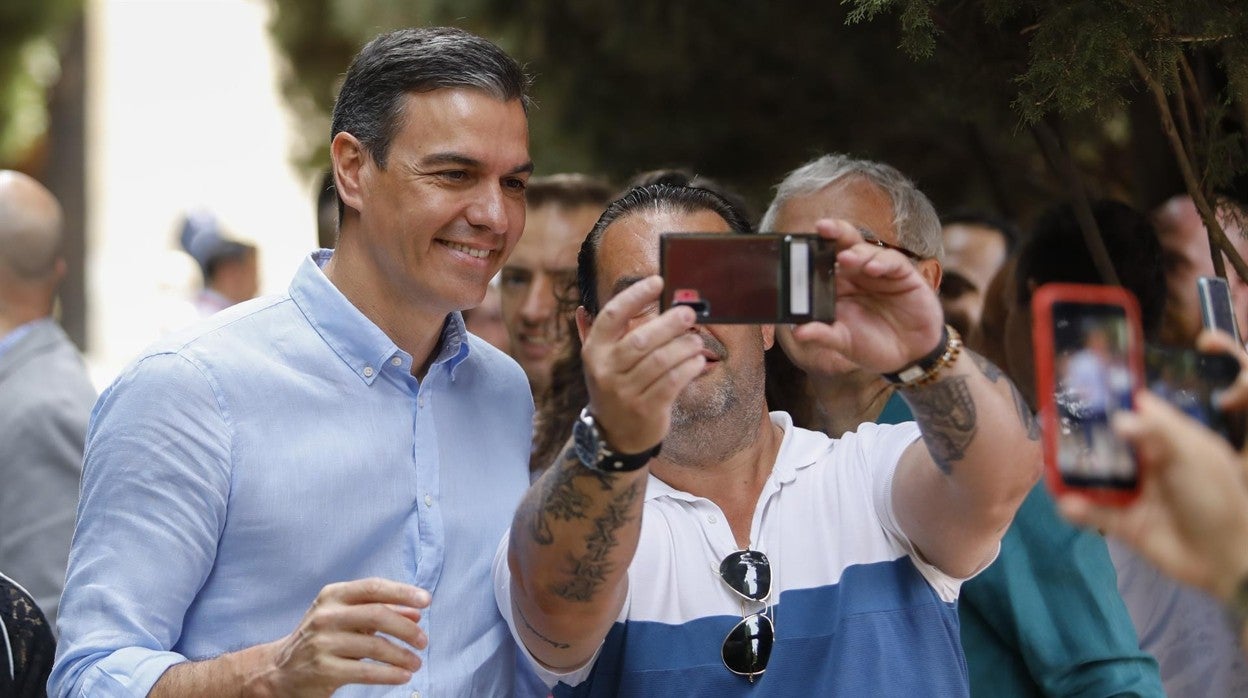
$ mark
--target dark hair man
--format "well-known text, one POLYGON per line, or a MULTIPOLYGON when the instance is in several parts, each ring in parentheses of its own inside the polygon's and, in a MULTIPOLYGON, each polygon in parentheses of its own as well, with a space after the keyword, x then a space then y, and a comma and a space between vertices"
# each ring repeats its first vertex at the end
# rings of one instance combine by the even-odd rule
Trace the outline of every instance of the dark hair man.
POLYGON ((87 423, 96 395, 79 352, 52 316, 58 289, 67 272, 62 252, 62 212, 55 196, 35 180, 20 172, 0 170, 0 570, 28 589, 50 622, 55 624, 72 534, 82 468, 82 455, 87 423))
POLYGON ((53 695, 148 694, 155 696, 290 695, 378 695, 379 689, 351 684, 402 685, 402 695, 507 695, 513 692, 514 645, 489 597, 489 556, 527 482, 531 405, 523 373, 501 352, 465 332, 459 311, 477 304, 523 230, 529 160, 524 73, 512 59, 488 41, 456 29, 422 28, 383 34, 362 49, 347 72, 332 119, 331 153, 342 214, 337 248, 305 259, 286 294, 241 304, 150 350, 122 373, 101 399, 88 439, 82 500, 67 582, 62 640, 50 685, 53 695))
POLYGON ((528 211, 523 235, 501 272, 499 280, 503 319, 510 339, 510 352, 528 376, 535 400, 542 401, 549 385, 552 365, 567 341, 565 325, 567 318, 559 301, 575 291, 576 256, 582 242, 611 197, 611 189, 604 183, 582 174, 557 174, 531 179, 527 189, 528 211))
POLYGON ((1015 508, 1039 474, 1039 448, 1014 410, 1010 386, 994 368, 971 355, 943 325, 935 293, 901 253, 873 245, 846 221, 821 220, 815 229, 839 249, 837 323, 811 323, 794 330, 800 340, 820 343, 869 370, 899 379, 921 425, 872 426, 838 441, 794 427, 784 412, 768 414, 764 396, 764 352, 773 340, 770 325, 694 325, 694 312, 681 306, 659 314, 658 237, 662 231, 743 231, 749 224, 718 196, 702 189, 653 186, 634 190, 609 206, 582 247, 578 265, 582 302, 576 313, 590 398, 565 454, 528 492, 495 564, 496 595, 511 626, 557 694, 657 695, 679 690, 690 695, 959 695, 966 687, 954 605, 960 583, 990 562, 1015 508))
POLYGON ((941 217, 944 255, 942 261, 943 272, 939 293, 947 321, 967 337, 978 324, 988 285, 1013 250, 1019 236, 1017 229, 1012 223, 988 214, 965 210, 941 217))

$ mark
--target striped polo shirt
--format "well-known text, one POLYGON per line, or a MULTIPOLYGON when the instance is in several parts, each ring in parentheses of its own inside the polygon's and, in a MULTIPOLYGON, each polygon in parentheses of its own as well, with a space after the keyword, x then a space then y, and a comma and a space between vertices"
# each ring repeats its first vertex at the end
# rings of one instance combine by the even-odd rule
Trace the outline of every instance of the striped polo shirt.
MULTIPOLYGON (((768 555, 772 570, 772 594, 768 602, 776 638, 766 672, 751 682, 724 667, 720 652, 725 637, 746 612, 762 611, 764 603, 743 602, 717 575, 720 561, 738 548, 726 519, 714 502, 674 489, 652 475, 648 481, 639 545, 628 572, 629 592, 619 617, 594 658, 581 669, 555 674, 529 659, 556 696, 967 696, 968 675, 960 644, 956 600, 962 579, 953 578, 921 560, 895 520, 890 487, 900 455, 920 434, 913 421, 897 425, 866 424, 839 439, 795 427, 786 413, 774 412, 770 419, 785 431, 773 472, 763 487, 751 523, 751 547, 768 555)), ((497 602, 517 638, 510 600, 505 536, 494 565, 497 602)))

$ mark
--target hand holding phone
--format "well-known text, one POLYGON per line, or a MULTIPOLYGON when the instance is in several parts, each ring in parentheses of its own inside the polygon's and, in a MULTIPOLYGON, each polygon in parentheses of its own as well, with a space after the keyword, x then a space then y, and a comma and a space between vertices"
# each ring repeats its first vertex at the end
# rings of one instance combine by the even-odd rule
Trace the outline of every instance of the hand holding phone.
POLYGON ((660 239, 660 271, 665 283, 660 303, 663 310, 678 304, 688 305, 696 311, 699 324, 756 324, 799 323, 814 321, 830 323, 835 320, 835 274, 836 252, 833 242, 812 234, 663 233, 660 239))
POLYGON ((1049 487, 1058 495, 1071 490, 1104 504, 1125 505, 1138 495, 1140 481, 1138 469, 1132 450, 1115 436, 1109 423, 1116 411, 1133 409, 1135 392, 1144 384, 1143 343, 1137 302, 1129 292, 1119 287, 1072 284, 1046 284, 1036 291, 1032 301, 1033 329, 1037 375, 1036 386, 1049 487))

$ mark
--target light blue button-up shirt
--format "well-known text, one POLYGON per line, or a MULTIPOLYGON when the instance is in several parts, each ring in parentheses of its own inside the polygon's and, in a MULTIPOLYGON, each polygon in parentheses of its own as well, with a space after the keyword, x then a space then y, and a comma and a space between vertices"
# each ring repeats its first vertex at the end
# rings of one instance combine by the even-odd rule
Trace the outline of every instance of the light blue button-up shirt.
POLYGON ((436 359, 421 382, 411 376, 412 358, 355 308, 319 269, 330 256, 324 250, 303 262, 286 295, 246 302, 155 346, 124 371, 97 403, 88 433, 82 492, 59 624, 60 636, 50 696, 143 696, 169 666, 275 640, 292 632, 320 590, 328 583, 377 576, 414 584, 433 592, 421 623, 431 640, 420 669, 406 686, 348 686, 336 696, 502 696, 513 694, 514 645, 494 602, 489 569, 493 553, 528 483, 532 401, 525 375, 511 359, 466 331, 458 312, 447 317, 436 359))

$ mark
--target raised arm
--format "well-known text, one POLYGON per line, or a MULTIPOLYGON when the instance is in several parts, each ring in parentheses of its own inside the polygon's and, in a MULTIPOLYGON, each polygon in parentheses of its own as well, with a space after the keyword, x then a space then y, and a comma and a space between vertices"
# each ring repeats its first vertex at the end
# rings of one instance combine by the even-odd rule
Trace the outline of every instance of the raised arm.
POLYGON ((825 343, 862 367, 880 374, 894 373, 943 347, 939 369, 923 385, 907 384, 900 389, 912 410, 924 438, 906 450, 894 476, 893 503, 898 523, 926 560, 953 576, 962 577, 976 572, 989 559, 1023 498, 1041 474, 1039 426, 1019 393, 999 369, 943 334, 943 316, 936 294, 901 254, 862 243, 859 233, 846 223, 823 221, 816 228, 838 243, 837 321, 831 325, 812 323, 793 330, 797 340, 825 343))
MULTIPOLYGON (((570 442, 560 458, 527 493, 513 521, 508 553, 514 623, 528 649, 537 659, 555 670, 579 667, 592 657, 619 613, 627 593, 627 570, 637 546, 648 467, 628 472, 607 474, 585 467, 570 442)), ((649 276, 616 295, 594 319, 578 308, 578 324, 584 343, 582 353, 590 402, 588 409, 610 450, 623 454, 643 453, 658 444, 669 431, 673 400, 705 365, 700 338, 688 332, 695 320, 692 310, 680 306, 656 315, 661 279, 649 276)))

